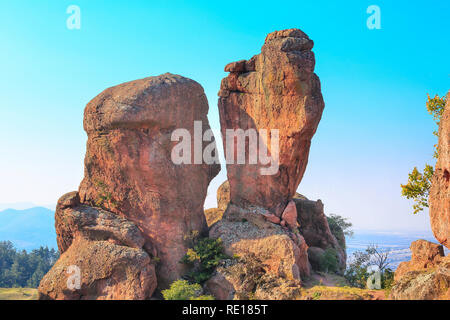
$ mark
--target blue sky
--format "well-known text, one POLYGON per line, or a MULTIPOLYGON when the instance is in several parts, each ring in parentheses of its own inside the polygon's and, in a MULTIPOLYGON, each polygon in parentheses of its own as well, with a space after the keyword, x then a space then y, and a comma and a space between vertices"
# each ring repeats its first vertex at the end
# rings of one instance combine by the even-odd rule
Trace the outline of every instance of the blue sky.
MULTIPOLYGON (((316 71, 321 80, 326 107, 316 135, 313 139, 309 165, 298 191, 313 199, 322 199, 327 212, 345 215, 360 229, 393 230, 429 230, 428 214, 411 215, 411 202, 401 197, 399 184, 407 180, 407 173, 416 165, 420 167, 433 162, 434 123, 425 110, 426 93, 444 95, 450 88, 450 48, 448 16, 450 1, 284 1, 257 2, 231 1, 221 4, 210 1, 185 2, 181 1, 22 1, 2 0, 0 4, 0 151, 0 203, 31 202, 42 205, 53 204, 63 193, 77 189, 82 177, 86 137, 82 127, 83 110, 87 102, 107 87, 127 81, 168 72, 180 74, 198 81, 204 88, 210 104, 209 118, 212 127, 218 128, 217 94, 226 64, 258 54, 268 32, 288 28, 300 28, 315 41, 316 71), (66 28, 67 7, 73 4, 81 8, 81 30, 70 30, 66 28), (379 5, 381 12, 381 30, 369 30, 366 25, 368 5, 379 5)), ((224 170, 211 186, 206 206, 215 206, 215 188, 226 178, 224 170)))

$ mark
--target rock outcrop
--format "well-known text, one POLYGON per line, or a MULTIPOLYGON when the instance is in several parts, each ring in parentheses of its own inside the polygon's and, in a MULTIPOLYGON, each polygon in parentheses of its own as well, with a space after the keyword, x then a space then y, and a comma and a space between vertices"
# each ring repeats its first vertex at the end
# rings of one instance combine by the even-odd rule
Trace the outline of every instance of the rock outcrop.
POLYGON ((412 270, 402 275, 395 283, 391 290, 390 298, 396 300, 450 300, 450 256, 448 256, 443 258, 441 262, 434 267, 420 270, 412 270))
POLYGON ((430 206, 429 210, 431 225, 434 235, 439 242, 450 249, 450 90, 447 96, 447 101, 444 112, 441 118, 439 128, 438 154, 438 158, 434 174, 432 180, 429 199, 430 206))
POLYGON ((42 280, 39 287, 39 299, 80 300, 104 299, 123 300, 140 300, 149 298, 153 293, 157 285, 155 267, 146 251, 142 248, 145 242, 143 237, 135 224, 110 212, 80 204, 77 191, 62 196, 58 203, 56 213, 56 226, 58 245, 61 256, 55 264, 42 280))
POLYGON ((58 246, 63 255, 41 282, 40 291, 42 298, 59 299, 145 299, 151 296, 156 286, 163 288, 184 275, 186 266, 179 262, 189 248, 185 236, 192 232, 207 233, 207 227, 203 207, 209 183, 218 174, 220 167, 215 150, 214 136, 205 134, 210 129, 207 117, 208 105, 202 86, 194 81, 174 74, 166 74, 126 83, 107 89, 87 104, 84 115, 84 128, 88 136, 87 149, 85 159, 85 176, 77 192, 61 197, 55 214, 58 246), (73 293, 66 290, 65 283, 67 276, 64 272, 69 265, 77 265, 81 271, 81 288, 73 293), (182 156, 183 162, 179 163, 173 159, 174 148, 181 143, 185 147, 178 156, 182 156), (213 163, 203 161, 203 150, 210 146, 213 163), (181 129, 182 136, 172 137, 175 129, 181 129))
POLYGON ((346 266, 345 236, 343 234, 342 230, 337 230, 336 235, 333 234, 330 229, 327 218, 324 212, 324 206, 321 200, 316 201, 299 199, 294 199, 297 208, 299 229, 309 248, 308 252, 313 269, 320 271, 320 260, 326 249, 333 249, 336 254, 339 266, 340 273, 344 273, 346 266))
POLYGON ((444 257, 444 250, 442 246, 425 240, 420 239, 412 242, 410 247, 412 255, 410 261, 401 262, 396 270, 395 275, 395 281, 399 280, 407 273, 411 271, 422 271, 434 268, 440 264, 444 257))
POLYGON ((258 164, 251 164, 249 158, 245 164, 238 164, 236 154, 234 162, 227 156, 227 174, 230 185, 231 203, 243 207, 250 205, 261 207, 280 214, 294 195, 306 168, 311 141, 322 115, 324 107, 319 78, 314 74, 315 60, 312 50, 313 42, 300 29, 291 29, 270 33, 267 37, 260 53, 247 61, 243 60, 229 64, 224 69, 231 73, 222 80, 219 96, 219 107, 222 135, 224 140, 225 154, 233 155, 238 147, 234 140, 227 138, 227 130, 256 130, 259 140, 258 150, 251 146, 247 138, 244 150, 254 156, 265 145, 268 150, 268 155, 279 167, 273 174, 261 174, 263 169, 269 167, 259 158, 258 164), (279 138, 279 150, 272 149, 272 144, 275 140, 275 134, 271 134, 271 138, 260 134, 260 130, 278 130, 279 138))
POLYGON ((85 109, 84 127, 88 135, 87 150, 85 161, 85 176, 80 186, 79 192, 82 203, 103 207, 132 221, 139 227, 145 239, 144 249, 160 259, 157 269, 159 286, 164 287, 183 275, 185 267, 179 263, 187 249, 183 238, 193 230, 201 232, 206 231, 206 223, 203 211, 203 206, 209 183, 218 173, 220 169, 219 164, 206 164, 201 160, 197 165, 194 156, 196 143, 200 143, 201 151, 207 144, 200 135, 200 142, 195 141, 194 122, 201 121, 201 134, 210 128, 207 117, 208 105, 202 86, 194 81, 174 74, 165 74, 160 76, 147 78, 126 83, 107 89, 91 101, 85 109), (172 141, 172 134, 175 129, 186 129, 192 139, 191 164, 175 164, 170 157, 177 142, 172 141))
MULTIPOLYGON (((280 219, 274 215, 264 215, 265 220, 280 225, 283 220, 286 221, 285 226, 293 225, 293 230, 298 230, 306 243, 308 255, 308 259, 314 271, 321 271, 321 260, 327 249, 333 249, 336 255, 339 266, 338 273, 344 273, 346 266, 346 251, 345 236, 342 230, 339 226, 335 226, 335 230, 332 231, 328 223, 328 220, 324 212, 324 206, 321 200, 315 201, 309 200, 304 196, 296 193, 293 199, 285 209, 280 219), (288 215, 295 216, 295 223, 289 218, 287 218, 288 215)), ((205 213, 209 227, 221 220, 224 212, 229 204, 229 184, 226 180, 219 188, 217 192, 218 203, 220 207, 206 210, 205 213)), ((257 224, 272 228, 273 226, 260 220, 257 224)), ((244 220, 249 220, 245 217, 239 217, 244 220)), ((234 220, 237 221, 240 219, 235 217, 234 220)), ((250 214, 250 218, 255 216, 250 214)), ((219 237, 219 234, 213 236, 219 237)))
POLYGON ((229 185, 228 181, 224 181, 219 187, 217 191, 217 198, 218 208, 211 208, 205 210, 205 215, 208 227, 211 227, 215 223, 221 220, 230 200, 230 196, 229 185))
MULTIPOLYGON (((219 96, 219 107, 222 135, 224 142, 230 193, 229 202, 222 219, 210 228, 210 237, 222 239, 226 252, 230 255, 236 255, 242 260, 235 266, 221 269, 215 277, 226 280, 231 284, 220 288, 233 288, 236 298, 246 298, 258 296, 267 298, 265 288, 286 287, 293 298, 301 283, 301 277, 308 277, 311 270, 307 255, 308 245, 298 229, 298 216, 296 203, 292 200, 305 171, 312 137, 316 130, 324 108, 319 79, 314 73, 315 58, 312 52, 313 42, 301 30, 291 29, 271 33, 267 37, 260 53, 247 61, 243 60, 228 64, 224 70, 231 73, 222 80, 219 96), (260 266, 256 273, 261 274, 253 281, 243 280, 251 261, 258 261, 260 266)), ((219 297, 229 296, 229 292, 220 292, 219 297)), ((213 277, 212 283, 220 281, 213 277)), ((210 284, 214 289, 220 286, 210 284)))
POLYGON ((395 273, 395 282, 390 294, 390 298, 396 300, 425 300, 450 299, 450 256, 445 257, 443 246, 424 240, 417 240, 412 243, 410 248, 412 253, 411 261, 400 263, 395 273))

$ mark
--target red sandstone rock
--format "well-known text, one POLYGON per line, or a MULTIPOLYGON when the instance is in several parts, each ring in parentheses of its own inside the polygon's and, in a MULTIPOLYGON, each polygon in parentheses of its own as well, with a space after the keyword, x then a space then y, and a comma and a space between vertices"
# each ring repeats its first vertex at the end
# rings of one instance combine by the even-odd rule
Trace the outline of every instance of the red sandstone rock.
MULTIPOLYGON (((231 203, 241 206, 252 205, 262 207, 272 211, 281 204, 285 206, 294 195, 306 168, 311 140, 318 126, 324 107, 319 78, 314 73, 315 59, 311 49, 314 43, 300 29, 290 29, 272 33, 268 35, 260 54, 247 61, 240 61, 227 65, 225 70, 231 72, 222 82, 219 94, 219 106, 221 126, 226 149, 226 129, 279 129, 279 171, 274 175, 260 175, 260 169, 265 166, 257 164, 227 164, 227 171, 231 194, 231 203)), ((265 142, 271 153, 270 144, 269 139, 265 142)))
POLYGON ((281 226, 267 221, 264 215, 257 212, 249 212, 231 204, 229 204, 225 218, 213 225, 209 233, 211 238, 221 238, 226 252, 230 256, 237 255, 241 257, 251 254, 261 260, 266 267, 266 272, 273 275, 287 279, 295 279, 299 280, 301 276, 306 278, 310 273, 310 266, 308 260, 307 251, 308 247, 304 239, 300 234, 284 230, 281 226))
POLYGON ((290 201, 286 207, 282 215, 282 218, 291 229, 293 230, 297 229, 298 225, 297 220, 297 211, 296 206, 294 201, 290 201))
POLYGON ((431 223, 431 225, 434 235, 439 242, 450 249, 450 90, 447 96, 447 101, 444 112, 441 118, 439 129, 439 137, 438 148, 439 154, 437 163, 435 168, 435 172, 433 176, 429 199, 430 207, 429 211, 431 223))
POLYGON ((44 300, 50 299, 63 300, 141 300, 150 298, 157 285, 154 266, 150 261, 148 254, 144 250, 115 244, 107 241, 91 241, 77 236, 71 245, 62 255, 41 281, 39 288, 39 299, 44 300), (80 268, 80 289, 68 287, 69 276, 74 276, 71 266, 80 268))
POLYGON ((218 208, 221 210, 225 211, 230 201, 230 188, 228 180, 223 183, 220 186, 217 191, 217 198, 218 208))
POLYGON ((79 197, 77 191, 62 196, 58 203, 55 215, 58 247, 62 255, 41 281, 39 288, 39 299, 77 300, 82 299, 146 299, 151 297, 157 285, 155 269, 147 252, 142 249, 145 241, 135 224, 108 211, 87 206, 79 203, 79 197), (70 276, 74 276, 72 267, 78 268, 80 272, 80 288, 71 288, 67 285, 70 276))
POLYGON ((422 271, 426 269, 436 268, 435 267, 440 264, 444 256, 443 246, 424 240, 417 240, 412 242, 410 248, 412 253, 411 260, 406 262, 401 262, 398 267, 395 273, 395 279, 396 281, 400 280, 403 276, 409 272, 414 271, 422 271))
POLYGON ((399 279, 396 272, 396 280, 390 292, 390 299, 397 300, 448 300, 450 296, 450 256, 443 257, 439 264, 425 269, 411 270, 402 275, 399 279))
MULTIPOLYGON (((201 85, 194 81, 177 75, 165 74, 160 76, 147 78, 126 83, 107 89, 89 102, 85 110, 84 127, 88 135, 87 150, 85 160, 85 176, 79 189, 81 203, 104 208, 128 219, 137 225, 145 240, 145 250, 158 256, 160 262, 157 267, 158 285, 165 288, 185 272, 185 265, 178 263, 188 248, 183 237, 195 229, 202 232, 206 229, 203 207, 209 183, 220 170, 220 165, 194 164, 175 165, 171 158, 172 149, 179 142, 171 142, 172 130, 184 128, 194 137, 194 121, 202 121, 203 132, 209 129, 207 100, 201 85)), ((205 141, 203 148, 210 143, 205 141)))
POLYGON ((330 229, 327 219, 324 213, 324 204, 320 201, 304 200, 300 198, 292 200, 295 202, 298 216, 299 230, 303 236, 309 248, 310 247, 316 247, 324 250, 331 248, 335 250, 339 261, 339 267, 341 272, 345 271, 346 265, 345 238, 343 233, 339 235, 342 243, 339 243, 338 239, 333 234, 330 229))

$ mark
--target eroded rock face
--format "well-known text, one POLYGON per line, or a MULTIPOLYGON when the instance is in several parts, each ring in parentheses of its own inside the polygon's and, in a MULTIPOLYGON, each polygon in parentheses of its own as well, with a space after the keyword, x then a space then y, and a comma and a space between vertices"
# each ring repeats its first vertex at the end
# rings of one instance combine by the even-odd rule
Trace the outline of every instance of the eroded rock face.
POLYGON ((230 201, 230 186, 228 180, 224 181, 219 187, 217 191, 217 198, 218 208, 223 211, 225 211, 230 201))
POLYGON ((448 300, 450 297, 450 256, 448 256, 443 258, 441 262, 436 266, 420 270, 412 270, 404 274, 401 278, 396 280, 394 285, 391 290, 390 298, 396 300, 448 300))
POLYGON ((431 225, 434 235, 439 242, 450 249, 450 90, 447 96, 447 101, 444 112, 441 119, 439 129, 439 138, 438 147, 439 155, 432 181, 429 200, 430 206, 429 210, 431 225))
POLYGON ((301 276, 309 276, 310 272, 310 266, 308 261, 307 252, 308 248, 304 239, 300 234, 289 230, 281 226, 267 221, 264 216, 258 213, 250 213, 245 211, 240 208, 230 204, 226 213, 227 217, 212 226, 209 234, 211 238, 221 238, 226 252, 230 256, 236 255, 243 257, 249 254, 253 255, 265 265, 266 272, 270 274, 288 279, 295 279, 300 280, 301 276))
POLYGON ((217 198, 218 208, 212 208, 205 210, 205 214, 206 220, 208 227, 211 227, 215 223, 221 220, 226 209, 230 201, 230 196, 229 185, 228 181, 224 181, 219 187, 217 191, 217 198))
POLYGON ((321 200, 316 201, 299 199, 294 199, 297 208, 299 229, 309 247, 323 249, 321 250, 314 249, 307 251, 309 252, 313 262, 313 266, 317 271, 318 263, 317 259, 320 255, 318 253, 330 248, 335 250, 338 259, 340 272, 344 272, 346 267, 345 237, 342 235, 341 244, 331 231, 324 210, 324 206, 321 200))
MULTIPOLYGON (((316 130, 324 108, 319 79, 314 73, 315 60, 312 52, 313 42, 300 29, 290 29, 272 33, 268 35, 260 53, 247 61, 243 60, 228 64, 224 70, 231 73, 222 80, 219 96, 219 109, 222 134, 227 162, 227 172, 230 192, 229 203, 222 219, 211 227, 210 237, 222 239, 227 253, 236 254, 245 260, 252 256, 264 266, 260 278, 264 280, 265 288, 288 281, 296 281, 296 291, 302 277, 307 277, 310 273, 310 266, 307 253, 308 246, 297 227, 297 208, 292 200, 306 168, 311 140, 316 130), (238 133, 248 136, 241 140, 238 133)), ((265 296, 262 283, 240 282, 241 277, 231 277, 229 281, 237 293, 249 291, 248 285, 253 289, 252 294, 260 293, 261 297, 265 296)), ((242 268, 247 268, 246 263, 242 262, 242 268)))
POLYGON ((412 254, 410 261, 401 262, 396 270, 395 275, 395 281, 400 280, 403 276, 409 272, 414 271, 423 271, 434 268, 440 264, 444 257, 444 251, 443 246, 424 240, 420 239, 412 242, 410 247, 412 254))
MULTIPOLYGON (((207 100, 201 85, 192 80, 174 74, 165 74, 160 76, 147 78, 126 83, 107 89, 92 100, 86 107, 84 117, 84 128, 88 135, 87 150, 85 160, 85 176, 79 189, 81 203, 97 207, 101 207, 124 217, 137 225, 145 240, 144 249, 161 260, 157 267, 158 285, 165 288, 184 273, 185 265, 178 263, 187 250, 187 246, 184 242, 184 236, 195 230, 202 232, 206 230, 206 223, 203 211, 203 205, 209 183, 220 170, 219 164, 194 164, 194 121, 202 121, 202 133, 209 129, 207 100), (192 136, 191 152, 192 156, 191 164, 176 165, 171 158, 172 149, 180 143, 171 141, 172 132, 176 129, 186 129, 192 136)), ((200 142, 200 147, 205 148, 211 142, 200 142)))
MULTIPOLYGON (((227 164, 227 172, 231 195, 231 203, 243 207, 249 205, 262 207, 279 214, 294 195, 306 168, 311 140, 318 126, 324 107, 319 78, 314 73, 315 59, 312 51, 313 41, 299 29, 289 29, 268 34, 260 54, 247 61, 243 60, 229 64, 224 69, 231 73, 222 80, 219 102, 220 120, 226 153, 237 145, 227 146, 226 139, 227 129, 256 129, 279 130, 279 170, 272 175, 262 175, 260 169, 268 167, 260 163, 251 165, 248 159, 245 164, 227 164)), ((272 138, 264 140, 272 159, 276 159, 276 151, 271 149, 272 138)), ((245 150, 249 153, 249 139, 247 139, 245 150)))
POLYGON ((39 299, 75 300, 130 299, 145 299, 150 298, 157 286, 157 282, 154 265, 146 251, 142 249, 145 241, 135 224, 108 211, 80 204, 77 191, 65 195, 59 200, 55 214, 58 246, 62 255, 41 281, 39 288, 39 299), (77 285, 76 274, 79 269, 79 282, 77 285))

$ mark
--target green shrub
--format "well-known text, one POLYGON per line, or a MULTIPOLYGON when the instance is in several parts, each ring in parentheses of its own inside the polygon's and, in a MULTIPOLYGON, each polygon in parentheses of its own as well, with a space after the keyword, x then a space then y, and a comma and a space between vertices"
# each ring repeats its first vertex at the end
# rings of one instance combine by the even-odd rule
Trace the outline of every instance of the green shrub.
POLYGON ((228 258, 223 252, 223 247, 221 239, 202 238, 194 237, 192 240, 192 248, 188 249, 186 255, 182 258, 181 262, 191 267, 191 271, 186 276, 190 281, 197 283, 202 283, 209 279, 217 266, 219 265, 222 260, 228 258))
POLYGON ((201 285, 197 284, 191 284, 185 280, 177 280, 171 284, 170 288, 162 291, 163 296, 165 300, 215 300, 212 296, 201 295, 202 291, 201 285))
POLYGON ((320 263, 319 261, 321 271, 334 273, 338 271, 338 264, 339 264, 336 250, 332 249, 333 248, 329 248, 325 250, 325 252, 320 259, 320 263))
POLYGON ((338 242, 341 247, 341 248, 345 249, 346 245, 345 244, 345 236, 353 237, 352 224, 347 219, 341 216, 334 214, 329 215, 331 216, 327 216, 327 219, 331 233, 334 235, 338 242))
POLYGON ((391 268, 386 268, 383 272, 381 278, 381 284, 383 289, 385 289, 390 290, 392 287, 394 283, 394 278, 395 272, 390 269, 391 268))

